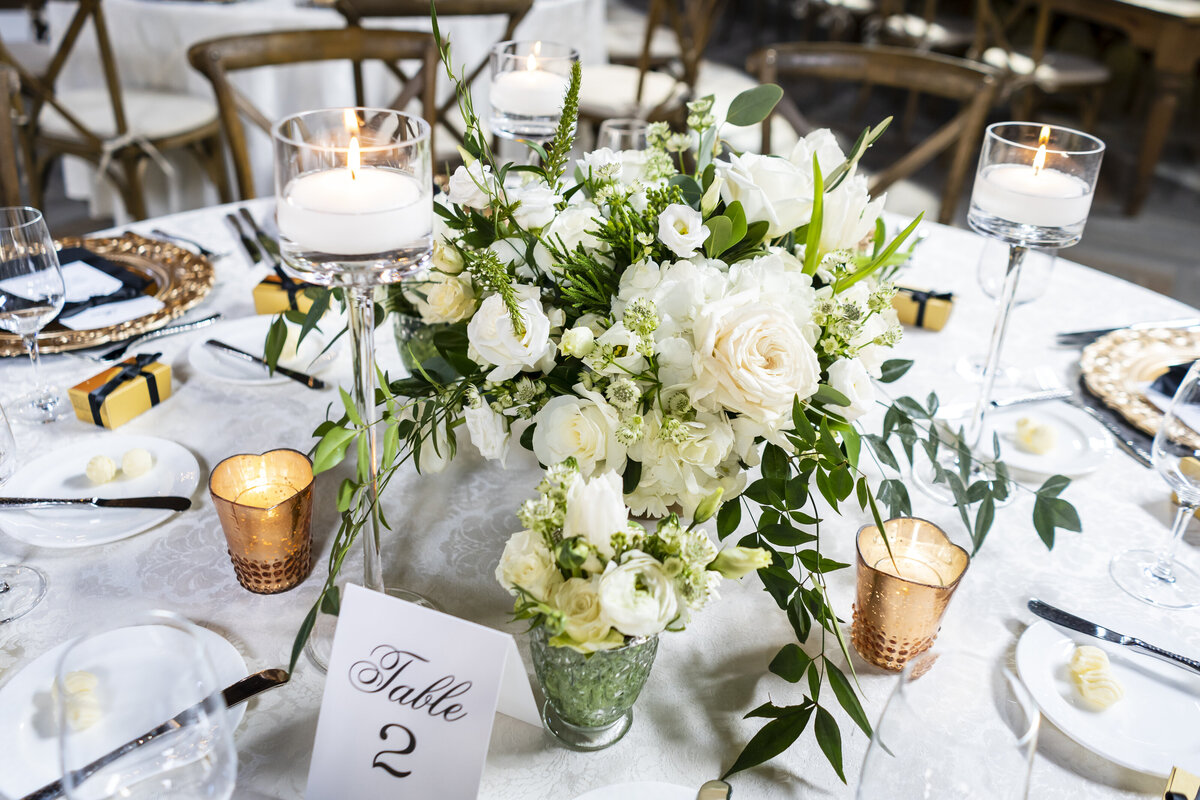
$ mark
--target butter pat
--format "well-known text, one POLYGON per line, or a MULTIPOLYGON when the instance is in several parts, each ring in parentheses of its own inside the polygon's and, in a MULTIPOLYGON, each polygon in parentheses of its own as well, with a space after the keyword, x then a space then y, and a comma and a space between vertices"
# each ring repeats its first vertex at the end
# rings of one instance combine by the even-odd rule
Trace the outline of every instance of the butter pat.
POLYGON ((1015 441, 1018 448, 1025 452, 1037 455, 1045 455, 1055 448, 1057 441, 1057 433, 1053 426, 1040 424, 1029 418, 1019 418, 1016 424, 1015 441))
POLYGON ((126 477, 134 478, 149 472, 153 466, 153 457, 148 451, 142 448, 134 448, 125 453, 122 460, 122 471, 126 477))
POLYGON ((74 671, 66 674, 61 682, 56 681, 52 689, 52 696, 64 703, 65 717, 68 726, 77 731, 85 730, 98 722, 102 715, 100 700, 95 690, 98 685, 98 678, 88 671, 74 671))
POLYGON ((102 484, 113 480, 116 474, 116 465, 112 458, 104 455, 96 455, 89 460, 85 471, 88 478, 93 484, 102 484))
POLYGON ((1086 645, 1077 647, 1072 656, 1069 665, 1069 673, 1077 691, 1083 700, 1094 707, 1103 710, 1113 705, 1124 697, 1124 689, 1113 674, 1107 654, 1098 647, 1086 645))

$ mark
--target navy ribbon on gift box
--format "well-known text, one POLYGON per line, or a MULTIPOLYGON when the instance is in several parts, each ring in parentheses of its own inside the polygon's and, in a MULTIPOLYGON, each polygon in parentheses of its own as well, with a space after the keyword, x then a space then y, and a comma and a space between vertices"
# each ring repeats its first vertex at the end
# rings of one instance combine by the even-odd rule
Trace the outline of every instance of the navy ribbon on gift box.
POLYGON ((120 371, 102 385, 88 393, 89 407, 95 424, 102 425, 101 408, 106 398, 122 384, 139 376, 145 376, 149 393, 151 407, 160 403, 156 374, 145 369, 160 357, 161 353, 139 354, 123 363, 120 371))

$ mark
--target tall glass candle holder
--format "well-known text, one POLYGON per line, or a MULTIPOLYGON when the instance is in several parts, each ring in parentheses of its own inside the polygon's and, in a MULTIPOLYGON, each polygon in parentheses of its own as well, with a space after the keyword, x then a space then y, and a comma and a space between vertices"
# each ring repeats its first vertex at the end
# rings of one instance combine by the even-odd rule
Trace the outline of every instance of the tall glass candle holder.
MULTIPOLYGON (((374 293, 377 286, 394 283, 425 268, 432 254, 432 173, 429 124, 422 120, 391 109, 349 108, 308 111, 284 119, 275 126, 277 220, 286 270, 301 281, 344 289, 353 359, 355 405, 366 429, 370 474, 367 490, 371 517, 363 532, 365 561, 364 587, 384 591, 380 543, 383 524, 378 511, 378 458, 375 433, 374 293)), ((432 604, 416 593, 393 590, 388 593, 426 605, 432 604)))
MULTIPOLYGON (((1104 142, 1094 136, 1065 127, 1027 122, 1003 122, 990 125, 986 132, 972 194, 968 222, 976 232, 1008 244, 1008 260, 997 303, 997 311, 982 375, 980 392, 959 446, 977 452, 985 431, 985 418, 991 403, 1010 315, 1015 304, 1022 267, 1030 248, 1066 248, 1079 242, 1088 217, 1105 148, 1104 142)), ((933 496, 953 501, 948 492, 925 481, 919 481, 933 496)))
POLYGON ((578 50, 563 44, 539 41, 504 41, 493 46, 490 56, 491 82, 490 86, 491 128, 496 135, 510 139, 521 139, 544 143, 552 137, 559 123, 570 79, 572 64, 580 59, 578 50))

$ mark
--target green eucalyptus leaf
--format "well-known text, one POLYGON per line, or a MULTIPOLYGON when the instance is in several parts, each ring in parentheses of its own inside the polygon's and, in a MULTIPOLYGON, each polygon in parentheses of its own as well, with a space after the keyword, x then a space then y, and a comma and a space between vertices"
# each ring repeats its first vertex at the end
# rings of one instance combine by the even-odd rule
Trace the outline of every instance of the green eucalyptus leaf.
POLYGON ((769 666, 769 670, 790 683, 797 683, 802 679, 812 660, 797 644, 791 643, 784 646, 773 659, 769 666))
POLYGON ((314 626, 319 609, 320 600, 310 610, 305 617, 294 640, 288 667, 289 673, 294 674, 295 667, 314 626))
POLYGON ((884 439, 877 435, 873 434, 865 434, 864 437, 870 445, 877 458, 885 465, 898 472, 900 471, 899 465, 890 447, 884 439))
POLYGON ((806 641, 811 631, 812 623, 812 618, 804 603, 801 594, 797 592, 787 604, 786 612, 788 619, 800 641, 806 641))
POLYGON ((722 505, 717 516, 717 530, 718 538, 723 540, 735 532, 740 524, 742 511, 740 500, 735 499, 722 505))
POLYGON ((727 124, 739 127, 747 127, 761 123, 770 115, 783 96, 783 88, 774 84, 764 84, 742 92, 730 103, 726 119, 727 124))
POLYGON ((286 342, 287 334, 287 324, 285 318, 281 315, 276 317, 269 326, 264 345, 264 359, 268 365, 269 374, 273 375, 286 342))
POLYGON ((851 405, 851 401, 843 394, 829 385, 822 383, 818 387, 811 400, 815 403, 840 407, 846 407, 851 405))
POLYGON ((898 359, 889 359, 884 362, 881 367, 881 376, 879 380, 884 383, 891 383, 897 380, 910 370, 914 363, 912 360, 898 359))
POLYGON ((323 593, 320 599, 320 608, 322 613, 337 616, 340 612, 340 595, 338 585, 332 585, 323 593))
POLYGON ((341 399, 346 412, 347 417, 356 425, 360 427, 364 426, 364 422, 357 409, 354 401, 348 392, 343 387, 338 387, 341 399))
POLYGON ((331 430, 318 442, 313 458, 313 474, 318 474, 335 466, 343 461, 347 451, 356 434, 356 430, 339 427, 331 430))
POLYGON ((337 510, 343 514, 350 508, 353 497, 359 486, 353 481, 347 478, 343 480, 339 486, 337 497, 337 510))
POLYGON ((746 217, 742 204, 738 201, 734 201, 725 208, 724 216, 730 220, 732 227, 730 235, 730 242, 725 249, 727 249, 740 242, 746 236, 748 229, 746 217))
POLYGON ((705 250, 710 258, 717 258, 729 245, 733 226, 731 221, 726 216, 713 216, 705 223, 711 233, 705 243, 705 250))
POLYGON ((694 208, 698 208, 700 201, 703 196, 704 192, 699 183, 692 176, 683 174, 678 174, 671 177, 668 181, 669 185, 676 186, 680 188, 685 203, 694 208))
POLYGON ((792 547, 797 546, 815 541, 817 537, 813 534, 807 533, 796 528, 788 522, 776 522, 764 526, 760 525, 758 532, 764 539, 779 547, 792 547))
POLYGON ((771 480, 786 481, 790 475, 790 465, 787 454, 776 444, 766 444, 762 456, 761 470, 763 477, 771 480))

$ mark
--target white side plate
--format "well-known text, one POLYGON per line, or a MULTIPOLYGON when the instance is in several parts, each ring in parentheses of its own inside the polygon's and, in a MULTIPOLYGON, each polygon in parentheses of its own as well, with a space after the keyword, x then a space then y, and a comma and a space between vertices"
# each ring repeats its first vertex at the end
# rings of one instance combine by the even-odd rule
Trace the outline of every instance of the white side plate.
MULTIPOLYGON (((279 374, 269 375, 266 368, 207 346, 205 342, 211 338, 261 358, 266 335, 273 318, 270 314, 220 322, 209 327, 188 348, 188 360, 193 369, 207 377, 231 383, 247 385, 267 385, 287 383, 291 380, 279 374)), ((324 371, 334 361, 340 348, 340 342, 325 351, 329 339, 315 329, 307 335, 293 358, 280 358, 280 365, 314 375, 324 371)))
POLYGON ((698 788, 691 789, 678 785, 659 782, 632 782, 612 785, 589 791, 574 800, 695 800, 698 788))
POLYGON ((1096 470, 1113 451, 1113 439, 1100 424, 1083 411, 1061 402, 1048 402, 1028 406, 993 410, 987 415, 981 449, 990 455, 993 430, 1000 437, 1001 459, 1011 468, 1038 475, 1055 475, 1079 476, 1096 470), (1039 424, 1052 426, 1056 433, 1056 446, 1043 455, 1029 453, 1017 447, 1014 440, 1017 421, 1022 418, 1028 418, 1039 424))

